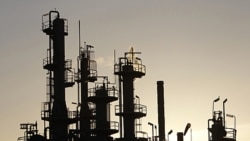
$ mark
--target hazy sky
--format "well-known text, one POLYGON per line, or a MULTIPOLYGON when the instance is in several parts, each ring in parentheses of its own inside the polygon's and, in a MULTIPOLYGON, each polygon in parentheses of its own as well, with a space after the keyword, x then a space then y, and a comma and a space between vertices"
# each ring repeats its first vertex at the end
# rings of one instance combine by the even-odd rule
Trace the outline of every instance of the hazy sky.
MULTIPOLYGON (((46 57, 46 50, 48 46, 48 37, 41 31, 42 15, 54 9, 58 10, 63 18, 69 19, 69 35, 66 39, 66 58, 73 59, 75 64, 78 51, 78 20, 81 20, 82 40, 94 46, 96 60, 98 61, 98 74, 107 75, 113 80, 113 53, 115 49, 119 57, 132 46, 138 51, 142 52, 140 57, 147 68, 146 76, 135 81, 135 94, 141 97, 141 103, 147 105, 148 111, 147 117, 142 119, 143 125, 142 129, 151 136, 151 127, 146 123, 151 122, 157 124, 157 114, 156 81, 163 80, 165 88, 165 108, 166 132, 173 128, 174 132, 170 136, 171 141, 176 141, 176 132, 183 132, 186 123, 191 122, 193 135, 193 141, 207 140, 207 121, 212 115, 212 101, 220 95, 221 101, 215 104, 216 111, 222 109, 222 101, 227 97, 226 112, 237 116, 237 140, 250 140, 250 114, 249 110, 250 104, 250 19, 250 0, 166 0, 162 1, 142 0, 107 0, 103 1, 83 0, 66 1, 58 0, 22 0, 18 1, 8 0, 1 0, 0 5, 0 48, 1 80, 0 95, 1 118, 0 123, 1 140, 15 140, 24 133, 19 128, 19 123, 33 122, 38 121, 41 134, 44 125, 40 119, 41 103, 45 101, 46 89, 46 72, 42 66, 42 59, 46 57)), ((76 87, 67 89, 67 102, 70 103, 76 100, 76 87)), ((226 123, 228 127, 233 127, 233 119, 228 117, 226 123)), ((74 105, 67 104, 70 109, 75 109, 74 105)), ((186 141, 191 140, 187 134, 186 141)), ((116 116, 113 120, 117 120, 116 116)))

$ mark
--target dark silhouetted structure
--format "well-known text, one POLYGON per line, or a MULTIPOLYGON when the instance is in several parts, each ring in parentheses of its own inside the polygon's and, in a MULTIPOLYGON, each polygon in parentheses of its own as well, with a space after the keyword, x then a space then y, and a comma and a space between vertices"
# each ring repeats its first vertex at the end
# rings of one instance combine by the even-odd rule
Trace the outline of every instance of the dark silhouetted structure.
POLYGON ((50 11, 49 14, 43 15, 43 21, 42 29, 44 33, 46 33, 49 37, 49 49, 47 49, 47 57, 43 61, 43 68, 48 70, 47 85, 47 101, 43 105, 42 114, 42 118, 45 122, 45 138, 48 138, 54 141, 67 141, 68 137, 68 125, 74 123, 76 119, 75 117, 72 117, 72 113, 67 110, 65 99, 65 87, 72 87, 74 84, 73 74, 72 67, 72 62, 70 59, 65 60, 65 38, 68 34, 67 20, 60 18, 58 11, 50 11), (44 21, 48 17, 48 21, 46 20, 44 21))
MULTIPOLYGON (((37 123, 21 123, 19 128, 24 130, 24 136, 17 139, 19 141, 146 141, 150 140, 147 133, 142 130, 142 118, 147 115, 147 107, 141 104, 139 96, 134 94, 134 81, 146 75, 146 68, 141 59, 136 57, 142 53, 135 52, 132 46, 129 52, 125 52, 124 56, 119 58, 117 63, 114 64, 114 75, 118 76, 118 87, 114 84, 110 82, 107 76, 97 76, 97 64, 94 58, 93 46, 85 44, 81 48, 80 39, 80 21, 79 24, 79 54, 77 58, 77 71, 72 66, 72 60, 65 58, 65 38, 68 34, 68 23, 66 19, 61 18, 58 11, 50 11, 49 13, 42 16, 42 31, 49 36, 49 46, 47 50, 47 55, 43 62, 43 68, 47 70, 46 87, 46 101, 42 103, 41 118, 44 122, 44 130, 42 135, 38 134, 37 123), (66 88, 73 87, 76 82, 77 86, 77 102, 71 102, 76 105, 76 110, 70 111, 66 104, 66 88), (119 104, 115 105, 113 114, 119 117, 119 122, 111 120, 111 103, 118 100, 119 104), (119 132, 121 136, 114 139, 112 135, 119 132)), ((225 128, 225 105, 227 98, 223 102, 223 112, 213 110, 213 118, 208 120, 208 125, 209 141, 236 141, 236 128, 225 128)), ((165 141, 165 124, 164 87, 163 81, 157 81, 158 118, 159 136, 159 141, 165 141)), ((192 124, 188 124, 183 132, 177 132, 177 141, 183 141, 183 137, 192 124)), ((154 135, 154 131, 158 127, 151 122, 147 122, 152 126, 152 136, 151 140, 158 141, 157 132, 154 135)), ((213 108, 215 102, 220 101, 217 98, 213 103, 213 108)), ((168 134, 172 134, 172 129, 168 134)), ((226 114, 232 117, 232 115, 226 114)))
POLYGON ((92 120, 91 125, 91 134, 94 134, 93 139, 90 140, 99 141, 111 141, 114 139, 109 135, 111 135, 118 132, 118 122, 112 121, 110 119, 110 105, 109 103, 117 100, 118 98, 118 92, 114 85, 110 84, 107 77, 103 77, 103 82, 101 83, 96 83, 96 84, 95 88, 89 90, 89 94, 88 101, 95 103, 95 118, 92 120))
MULTIPOLYGON (((143 140, 143 139, 147 140, 147 138, 140 137, 140 138, 135 135, 137 133, 135 132, 136 126, 135 121, 138 120, 143 117, 146 116, 147 110, 145 105, 141 105, 140 103, 134 103, 135 99, 134 90, 134 81, 136 78, 140 78, 145 75, 146 71, 146 67, 142 64, 142 60, 139 58, 135 56, 141 53, 139 52, 134 52, 133 48, 131 47, 129 52, 125 53, 124 57, 120 57, 119 60, 118 64, 115 64, 114 69, 114 74, 119 76, 119 83, 120 87, 123 91, 119 94, 121 95, 119 100, 121 101, 120 104, 115 106, 115 113, 116 115, 121 117, 123 123, 119 123, 123 125, 123 129, 119 129, 124 133, 120 138, 119 140, 130 141, 136 140, 138 139, 143 140)), ((144 133, 141 131, 136 131, 139 133, 144 133)), ((140 126, 140 124, 137 125, 140 126)))
POLYGON ((234 128, 227 128, 225 124, 225 104, 227 100, 226 98, 223 102, 223 112, 221 111, 214 111, 214 103, 220 100, 219 98, 218 98, 213 101, 213 115, 212 119, 209 119, 208 122, 208 141, 236 141, 236 129, 234 128))
POLYGON ((164 82, 162 81, 157 81, 157 93, 158 109, 158 121, 159 137, 159 141, 165 141, 165 113, 164 108, 165 110, 164 103, 164 82))
MULTIPOLYGON (((47 77, 46 92, 47 101, 42 104, 41 118, 44 122, 44 135, 38 135, 37 124, 29 123, 24 123, 20 125, 21 129, 25 129, 25 133, 23 137, 19 137, 18 140, 31 141, 114 141, 113 137, 111 135, 119 132, 119 126, 118 122, 112 121, 110 114, 110 103, 118 100, 118 95, 121 95, 117 88, 114 84, 110 83, 107 76, 98 76, 96 62, 94 59, 94 55, 93 46, 84 44, 84 47, 81 47, 79 39, 79 56, 77 58, 77 69, 76 74, 72 66, 72 61, 69 59, 65 59, 65 38, 68 34, 68 27, 67 20, 60 17, 59 11, 50 11, 49 13, 42 16, 42 31, 49 36, 49 47, 47 50, 47 55, 43 62, 43 68, 47 70, 47 77), (65 88, 73 86, 77 82, 78 98, 77 102, 72 102, 72 104, 76 104, 76 111, 68 111, 67 104, 66 106, 65 88), (89 88, 88 83, 93 82, 95 83, 93 88, 89 88), (95 82, 101 79, 101 82, 95 82), (68 126, 71 124, 75 126, 68 126)), ((136 54, 132 51, 125 54, 125 57, 120 59, 121 62, 117 65, 123 69, 117 69, 115 64, 115 74, 119 75, 123 80, 119 82, 124 84, 123 89, 128 98, 124 98, 123 103, 126 105, 119 105, 119 110, 115 109, 117 115, 124 117, 124 123, 128 124, 124 128, 126 140, 135 139, 135 120, 140 118, 146 115, 146 107, 138 103, 134 103, 133 82, 135 78, 145 75, 145 66, 142 65, 139 58, 130 58, 136 54)), ((80 39, 80 21, 79 23, 79 37, 80 39)))
POLYGON ((189 124, 188 122, 184 130, 184 132, 177 132, 177 141, 184 141, 184 137, 191 126, 190 122, 189 124))
POLYGON ((85 45, 85 49, 79 46, 79 55, 77 59, 78 61, 78 73, 76 74, 77 78, 76 81, 78 84, 78 90, 80 90, 78 97, 79 97, 80 94, 80 98, 78 98, 78 102, 80 101, 81 102, 76 105, 80 105, 80 114, 79 121, 78 121, 80 126, 78 128, 78 123, 77 126, 78 132, 76 133, 80 133, 80 141, 86 140, 90 140, 90 134, 91 132, 90 127, 91 121, 94 117, 94 113, 93 109, 89 106, 94 104, 88 102, 88 82, 95 82, 97 79, 97 71, 96 62, 93 57, 94 55, 94 51, 90 50, 94 47, 90 45, 85 45))

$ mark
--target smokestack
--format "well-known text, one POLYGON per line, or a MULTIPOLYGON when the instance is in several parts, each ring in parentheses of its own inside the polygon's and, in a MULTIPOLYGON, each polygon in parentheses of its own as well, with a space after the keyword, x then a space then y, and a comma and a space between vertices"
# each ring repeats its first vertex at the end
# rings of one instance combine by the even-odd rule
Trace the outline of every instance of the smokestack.
POLYGON ((162 81, 157 81, 157 91, 158 107, 158 125, 159 129, 158 127, 159 133, 159 141, 165 141, 165 118, 164 114, 165 116, 164 111, 164 88, 163 86, 164 82, 162 81))

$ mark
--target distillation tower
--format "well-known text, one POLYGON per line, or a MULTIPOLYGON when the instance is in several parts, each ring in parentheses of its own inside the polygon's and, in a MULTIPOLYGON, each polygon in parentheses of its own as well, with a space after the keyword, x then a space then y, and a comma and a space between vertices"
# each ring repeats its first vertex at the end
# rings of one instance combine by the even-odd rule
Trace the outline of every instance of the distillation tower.
MULTIPOLYGON (((94 47, 90 45, 85 45, 85 47, 84 48, 79 46, 79 55, 77 59, 78 60, 77 65, 77 73, 75 74, 76 78, 76 81, 78 85, 78 101, 77 106, 80 106, 80 110, 79 119, 77 122, 76 127, 77 132, 75 133, 79 133, 78 137, 80 137, 80 141, 86 140, 90 140, 90 121, 92 117, 93 119, 93 113, 87 99, 88 97, 88 83, 91 82, 95 82, 97 79, 97 71, 96 62, 94 59, 94 51, 90 50, 94 47)), ((79 113, 77 107, 77 114, 79 113)))
POLYGON ((96 141, 98 140, 109 141, 113 139, 110 135, 118 132, 118 122, 112 121, 110 119, 110 103, 118 99, 118 91, 115 86, 110 83, 107 76, 97 76, 97 69, 96 62, 94 59, 94 50, 90 50, 94 47, 86 44, 84 48, 80 47, 79 51, 78 62, 78 72, 75 74, 76 78, 76 82, 78 83, 79 95, 80 99, 77 105, 80 106, 80 110, 79 119, 76 125, 75 140, 86 141, 96 141), (93 81, 96 85, 92 88, 89 88, 88 83, 93 81), (104 80, 101 82, 96 82, 96 81, 101 78, 104 80))
POLYGON ((55 11, 51 11, 47 14, 43 15, 42 29, 45 34, 49 36, 49 47, 47 50, 47 57, 43 61, 43 68, 47 70, 47 101, 43 103, 42 115, 41 119, 45 121, 45 130, 44 128, 45 137, 55 141, 59 140, 63 141, 67 141, 68 137, 68 125, 74 123, 76 119, 71 112, 70 113, 67 109, 65 98, 65 88, 74 86, 74 80, 72 66, 72 60, 69 59, 65 60, 65 38, 68 34, 67 20, 60 18, 59 12, 55 11))
MULTIPOLYGON (((118 87, 111 83, 107 76, 97 76, 97 64, 94 58, 93 46, 84 44, 84 48, 80 46, 80 39, 79 42, 79 55, 77 58, 77 72, 72 67, 72 60, 65 58, 65 38, 68 34, 68 23, 66 19, 61 18, 58 11, 50 11, 49 13, 42 16, 42 31, 49 36, 49 46, 46 57, 43 61, 43 68, 47 70, 46 87, 46 102, 42 102, 41 118, 44 122, 44 128, 42 136, 38 132, 37 123, 21 123, 19 128, 25 130, 24 136, 17 139, 19 141, 145 141, 149 140, 147 132, 142 131, 142 124, 141 119, 147 115, 147 107, 141 104, 139 96, 134 94, 134 81, 146 75, 146 67, 142 64, 142 60, 138 57, 141 53, 135 52, 132 46, 129 52, 125 52, 123 57, 118 58, 118 63, 114 63, 114 75, 118 76, 118 87), (69 111, 66 104, 66 88, 73 87, 77 82, 77 102, 72 103, 76 105, 76 111, 69 111), (111 121, 111 103, 119 100, 119 104, 114 106, 114 114, 119 117, 119 122, 111 121), (119 132, 121 137, 113 138, 112 135, 119 132), (89 88, 89 83, 93 84, 91 88, 89 88)), ((223 100, 223 111, 213 111, 213 118, 208 120, 208 141, 236 141, 236 129, 226 127, 225 122, 225 107, 224 105, 227 100, 223 100)), ((164 96, 163 81, 157 81, 158 103, 158 111, 159 141, 165 141, 164 96)), ((178 141, 183 141, 183 133, 178 135, 178 141)), ((152 139, 157 141, 157 137, 154 136, 152 131, 152 139)), ((215 99, 213 104, 219 100, 215 99)), ((184 136, 187 130, 185 129, 184 136)))
MULTIPOLYGON (((120 90, 119 103, 120 104, 115 106, 115 114, 120 117, 120 133, 121 131, 120 137, 121 135, 120 140, 124 141, 128 141, 143 140, 143 139, 147 140, 147 138, 142 137, 138 138, 136 133, 144 133, 141 131, 137 131, 135 130, 137 125, 136 122, 137 119, 140 123, 140 118, 146 116, 147 110, 146 106, 139 103, 135 103, 134 85, 134 81, 136 78, 140 78, 145 75, 146 71, 146 67, 142 64, 142 60, 139 58, 135 56, 141 53, 139 52, 134 52, 133 48, 131 47, 129 52, 125 53, 124 57, 120 57, 118 63, 114 65, 114 74, 119 76, 119 88, 120 90)), ((138 124, 138 126, 141 126, 141 124, 138 124)))
POLYGON ((46 102, 42 102, 41 118, 44 122, 44 131, 43 135, 38 134, 37 123, 24 123, 20 124, 20 129, 26 130, 24 136, 18 138, 18 141, 24 140, 25 141, 100 141, 98 140, 107 141, 111 141, 114 139, 110 136, 118 132, 119 122, 111 121, 110 110, 110 103, 118 99, 118 91, 114 85, 109 82, 107 76, 97 76, 97 67, 96 62, 94 59, 94 51, 92 50, 93 46, 85 44, 82 48, 79 44, 79 55, 77 58, 77 69, 76 74, 72 66, 72 60, 68 59, 65 59, 65 38, 68 34, 68 27, 67 20, 60 17, 59 11, 50 11, 49 13, 42 16, 42 31, 49 36, 49 47, 47 50, 47 55, 45 59, 43 59, 43 68, 47 70, 46 89, 46 102), (76 105, 76 111, 69 111, 66 104, 65 89, 68 87, 73 87, 76 81, 78 92, 77 94, 78 100, 72 103, 76 105), (88 84, 95 81, 94 88, 89 88, 88 84), (96 82, 99 78, 102 78, 102 82, 96 82), (76 125, 74 126, 68 126, 70 125, 76 125))

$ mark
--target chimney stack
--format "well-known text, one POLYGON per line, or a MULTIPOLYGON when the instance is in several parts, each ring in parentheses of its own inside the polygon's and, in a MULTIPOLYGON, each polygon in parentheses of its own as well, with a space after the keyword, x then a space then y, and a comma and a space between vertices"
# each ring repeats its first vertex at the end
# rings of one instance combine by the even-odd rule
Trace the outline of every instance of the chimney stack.
POLYGON ((165 141, 165 118, 164 114, 165 116, 164 111, 164 88, 163 86, 164 82, 162 81, 157 81, 157 91, 158 107, 158 123, 159 137, 159 141, 165 141))

